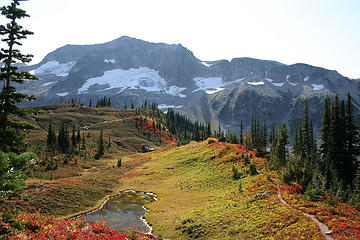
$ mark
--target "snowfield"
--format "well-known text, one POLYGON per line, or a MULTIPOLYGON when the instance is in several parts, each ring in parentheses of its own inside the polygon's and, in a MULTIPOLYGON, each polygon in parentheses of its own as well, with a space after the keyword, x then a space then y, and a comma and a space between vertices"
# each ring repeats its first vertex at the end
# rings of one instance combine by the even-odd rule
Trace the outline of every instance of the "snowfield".
POLYGON ((282 87, 284 84, 284 82, 280 83, 271 83, 275 86, 278 87, 282 87))
POLYGON ((232 81, 228 82, 224 82, 221 77, 212 77, 208 78, 196 77, 198 78, 194 78, 193 80, 198 88, 192 91, 193 92, 200 91, 204 91, 208 94, 211 94, 224 90, 224 87, 228 86, 235 83, 238 83, 244 80, 246 77, 232 81))
POLYGON ((324 87, 324 85, 320 84, 312 84, 310 85, 314 88, 312 89, 316 91, 318 90, 322 90, 324 87))
POLYGON ((57 83, 56 81, 54 82, 52 82, 44 83, 43 86, 46 86, 57 83))
POLYGON ((70 93, 66 92, 61 92, 63 93, 56 93, 57 96, 59 96, 63 97, 68 95, 70 93))
POLYGON ((170 86, 169 88, 165 89, 165 93, 170 95, 177 96, 183 98, 187 97, 185 96, 187 95, 181 94, 182 91, 186 89, 187 88, 182 88, 175 86, 170 86))
POLYGON ((260 82, 248 82, 246 83, 254 86, 262 85, 266 84, 262 81, 258 81, 260 82))
POLYGON ((168 87, 166 81, 162 79, 158 72, 147 67, 141 67, 137 68, 132 68, 128 70, 119 69, 115 69, 111 70, 105 72, 103 76, 88 79, 82 87, 78 89, 78 94, 87 93, 90 87, 95 85, 106 86, 105 88, 97 91, 104 91, 112 89, 118 89, 117 93, 121 93, 123 91, 127 89, 142 89, 149 92, 164 92, 167 94, 184 98, 187 96, 180 93, 180 92, 186 89, 173 86, 168 87))
POLYGON ((115 64, 116 62, 116 60, 114 59, 104 59, 105 64, 106 63, 110 63, 115 64))
POLYGON ((211 64, 207 63, 209 62, 203 61, 200 63, 207 67, 210 67, 214 64, 211 64))
POLYGON ((159 106, 158 104, 158 109, 162 110, 163 111, 165 110, 166 111, 170 108, 177 109, 183 107, 182 105, 176 106, 177 105, 172 105, 160 104, 159 106))
POLYGON ((38 68, 33 70, 33 73, 36 75, 55 74, 54 75, 62 77, 66 77, 69 73, 70 71, 76 63, 75 61, 70 62, 68 63, 64 63, 62 64, 56 61, 50 61, 42 65, 38 68))

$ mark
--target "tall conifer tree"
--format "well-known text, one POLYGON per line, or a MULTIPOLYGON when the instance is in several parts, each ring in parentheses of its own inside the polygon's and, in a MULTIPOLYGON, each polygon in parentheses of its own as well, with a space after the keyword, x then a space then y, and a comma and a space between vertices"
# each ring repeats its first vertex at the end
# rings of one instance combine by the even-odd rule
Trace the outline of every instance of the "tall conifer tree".
POLYGON ((33 56, 29 54, 27 55, 21 53, 17 47, 23 45, 20 41, 33 33, 25 29, 17 23, 18 20, 29 16, 26 12, 18 7, 20 4, 20 0, 12 0, 10 4, 1 8, 1 14, 10 21, 5 25, 0 25, 0 34, 2 37, 2 41, 6 43, 6 48, 1 48, 0 55, 0 59, 3 64, 0 74, 0 81, 3 82, 3 87, 0 96, 0 151, 14 151, 18 152, 24 150, 26 141, 25 138, 25 134, 20 130, 27 129, 31 129, 33 126, 27 123, 13 120, 9 121, 9 115, 15 115, 22 116, 27 113, 23 110, 15 105, 18 103, 29 100, 36 100, 35 96, 17 92, 14 83, 22 84, 26 80, 35 80, 38 78, 26 71, 18 72, 18 69, 15 65, 15 63, 26 63, 30 62, 33 56))

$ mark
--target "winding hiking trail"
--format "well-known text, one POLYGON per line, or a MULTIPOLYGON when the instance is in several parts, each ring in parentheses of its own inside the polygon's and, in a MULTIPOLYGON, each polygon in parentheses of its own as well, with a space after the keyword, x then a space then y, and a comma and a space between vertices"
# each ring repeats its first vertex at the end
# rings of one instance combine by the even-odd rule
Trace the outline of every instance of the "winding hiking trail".
MULTIPOLYGON (((331 231, 328 227, 328 226, 321 222, 313 215, 307 213, 301 212, 303 211, 297 210, 300 212, 305 216, 309 218, 317 224, 322 234, 326 240, 333 240, 334 238, 329 235, 331 232, 331 231)), ((272 180, 275 182, 277 189, 277 196, 281 203, 282 203, 290 208, 294 208, 288 204, 282 197, 281 193, 277 180, 273 178, 272 180)))

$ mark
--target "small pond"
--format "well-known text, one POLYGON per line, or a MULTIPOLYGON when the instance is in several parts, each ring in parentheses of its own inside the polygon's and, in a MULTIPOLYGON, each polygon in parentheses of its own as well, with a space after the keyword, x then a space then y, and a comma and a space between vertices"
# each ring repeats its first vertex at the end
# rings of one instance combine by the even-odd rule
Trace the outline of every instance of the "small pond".
POLYGON ((138 192, 131 190, 126 190, 118 195, 109 199, 105 203, 102 207, 88 214, 84 215, 84 219, 89 222, 101 221, 103 220, 117 230, 127 230, 135 225, 135 230, 144 233, 151 233, 151 226, 148 225, 144 217, 144 215, 149 211, 143 206, 156 200, 156 195, 151 193, 138 192))

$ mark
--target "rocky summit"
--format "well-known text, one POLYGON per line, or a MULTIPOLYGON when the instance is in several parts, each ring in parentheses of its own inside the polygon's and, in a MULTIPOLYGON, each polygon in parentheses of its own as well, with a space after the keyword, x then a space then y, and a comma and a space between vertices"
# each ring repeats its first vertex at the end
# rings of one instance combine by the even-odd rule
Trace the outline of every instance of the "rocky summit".
POLYGON ((153 43, 125 36, 103 44, 87 45, 67 45, 59 48, 47 55, 40 63, 22 68, 33 73, 40 79, 36 82, 32 81, 17 87, 20 91, 37 95, 38 101, 25 103, 25 106, 65 102, 71 99, 88 104, 91 97, 93 103, 104 96, 110 96, 113 105, 121 108, 132 105, 139 106, 143 104, 145 100, 156 103, 160 109, 165 111, 169 108, 175 109, 187 115, 191 119, 196 119, 206 123, 211 122, 213 130, 217 129, 220 122, 222 129, 238 131, 241 119, 245 127, 249 127, 252 115, 265 120, 269 123, 273 121, 279 123, 283 121, 288 123, 292 129, 302 115, 305 99, 309 100, 309 108, 314 124, 316 134, 318 134, 321 120, 322 102, 326 95, 333 96, 337 94, 344 99, 349 91, 358 115, 360 107, 360 81, 347 78, 335 71, 300 63, 288 65, 273 61, 245 58, 236 58, 231 60, 205 61, 196 58, 192 52, 180 44, 153 43))

